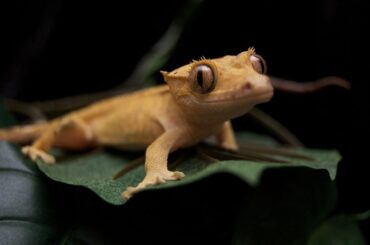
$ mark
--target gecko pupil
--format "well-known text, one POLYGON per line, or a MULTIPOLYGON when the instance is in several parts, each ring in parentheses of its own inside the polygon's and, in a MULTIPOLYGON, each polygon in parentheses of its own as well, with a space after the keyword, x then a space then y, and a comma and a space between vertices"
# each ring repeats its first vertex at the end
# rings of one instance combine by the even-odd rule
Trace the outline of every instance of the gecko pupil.
POLYGON ((203 79, 203 75, 204 69, 201 65, 199 68, 198 66, 197 73, 197 80, 198 84, 202 89, 204 84, 203 79))
POLYGON ((196 66, 195 66, 191 71, 189 75, 189 80, 193 83, 191 83, 192 88, 197 92, 203 94, 211 92, 215 87, 216 81, 215 73, 214 72, 211 66, 207 64, 201 64, 196 66))

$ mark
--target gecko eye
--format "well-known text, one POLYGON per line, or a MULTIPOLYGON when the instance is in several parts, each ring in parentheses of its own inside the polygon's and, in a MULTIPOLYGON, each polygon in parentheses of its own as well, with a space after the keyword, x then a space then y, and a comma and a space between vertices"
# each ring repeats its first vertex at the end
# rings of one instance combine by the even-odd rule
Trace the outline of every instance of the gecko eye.
POLYGON ((204 94, 205 93, 211 92, 214 88, 216 83, 215 75, 212 69, 209 65, 203 64, 202 64, 193 68, 190 74, 190 81, 192 81, 194 85, 196 91, 197 91, 204 94))
POLYGON ((255 71, 256 71, 261 74, 266 74, 267 72, 267 66, 265 61, 260 55, 254 54, 255 55, 251 55, 250 58, 249 58, 255 71))

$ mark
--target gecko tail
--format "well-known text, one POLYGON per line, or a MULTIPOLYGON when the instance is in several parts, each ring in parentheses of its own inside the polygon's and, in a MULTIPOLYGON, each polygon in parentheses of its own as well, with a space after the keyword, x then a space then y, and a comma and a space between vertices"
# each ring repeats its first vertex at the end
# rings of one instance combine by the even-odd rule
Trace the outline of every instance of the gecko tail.
POLYGON ((37 123, 23 126, 16 126, 8 128, 0 128, 0 141, 5 140, 3 141, 8 141, 19 144, 26 144, 30 143, 36 139, 45 129, 48 125, 48 123, 46 122, 41 122, 37 123))

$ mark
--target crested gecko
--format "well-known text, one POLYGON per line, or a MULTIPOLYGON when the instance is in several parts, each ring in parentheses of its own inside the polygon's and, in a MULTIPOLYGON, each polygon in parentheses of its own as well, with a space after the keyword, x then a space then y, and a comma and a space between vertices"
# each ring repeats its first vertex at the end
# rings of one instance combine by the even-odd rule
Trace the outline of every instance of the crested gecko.
POLYGON ((194 145, 210 136, 214 136, 218 145, 227 149, 237 150, 238 148, 230 120, 246 113, 257 104, 269 101, 273 95, 273 87, 269 78, 265 74, 266 66, 262 58, 256 54, 252 47, 247 50, 236 55, 229 55, 214 59, 207 59, 203 58, 180 67, 170 72, 161 71, 166 84, 157 86, 118 96, 94 103, 84 108, 72 112, 48 122, 26 126, 0 130, 0 140, 7 140, 19 143, 34 142, 30 145, 22 147, 22 152, 34 161, 40 159, 46 163, 53 164, 56 159, 47 152, 52 147, 75 150, 84 149, 100 145, 114 147, 126 150, 139 150, 146 149, 145 156, 145 177, 137 186, 128 188, 122 192, 122 198, 129 199, 134 194, 149 185, 156 185, 172 180, 182 179, 185 175, 181 172, 168 170, 167 165, 168 154, 178 149, 194 145))

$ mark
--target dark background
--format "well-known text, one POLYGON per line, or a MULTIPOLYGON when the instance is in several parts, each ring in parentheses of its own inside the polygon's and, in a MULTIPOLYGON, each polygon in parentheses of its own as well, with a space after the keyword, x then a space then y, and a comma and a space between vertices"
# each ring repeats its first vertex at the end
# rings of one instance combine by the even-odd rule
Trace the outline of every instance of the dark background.
MULTIPOLYGON (((202 56, 211 58, 229 54, 236 54, 252 46, 266 59, 270 75, 302 81, 311 80, 330 75, 340 76, 350 81, 353 87, 351 91, 335 88, 327 88, 314 94, 296 95, 277 92, 272 102, 259 106, 285 125, 309 147, 339 149, 344 158, 340 164, 337 181, 339 193, 338 211, 352 213, 366 211, 370 205, 365 199, 368 194, 368 175, 364 169, 369 162, 368 154, 369 138, 369 57, 368 51, 369 17, 369 4, 367 0, 351 1, 325 0, 319 1, 275 1, 271 0, 253 1, 207 1, 203 3, 186 27, 170 61, 163 69, 169 70, 202 56)), ((186 1, 126 1, 120 4, 116 1, 90 2, 63 0, 38 0, 32 1, 18 0, 1 6, 0 95, 24 101, 39 101, 110 89, 123 82, 128 77, 138 61, 162 35, 174 18, 180 12, 186 1)), ((234 121, 237 129, 246 129, 247 120, 243 117, 234 121)))

